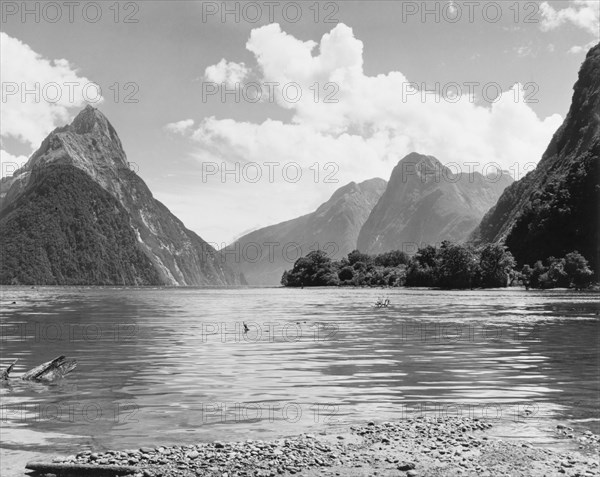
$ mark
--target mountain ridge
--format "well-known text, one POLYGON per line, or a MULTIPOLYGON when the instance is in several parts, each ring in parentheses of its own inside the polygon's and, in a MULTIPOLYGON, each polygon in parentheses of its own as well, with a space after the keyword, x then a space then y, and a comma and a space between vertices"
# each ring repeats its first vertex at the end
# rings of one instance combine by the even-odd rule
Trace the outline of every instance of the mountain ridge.
POLYGON ((144 181, 131 169, 117 133, 106 117, 98 110, 88 104, 75 118, 71 124, 57 128, 49 134, 23 167, 0 183, 0 221, 4 216, 5 209, 37 182, 31 180, 33 175, 45 175, 56 166, 70 166, 82 171, 119 202, 129 216, 129 224, 137 238, 137 244, 152 263, 158 274, 161 284, 185 286, 232 285, 240 283, 235 275, 225 264, 215 249, 190 230, 159 201, 155 199, 144 181))
POLYGON ((292 267, 295 260, 317 248, 324 249, 334 258, 347 254, 355 248, 357 236, 371 209, 382 192, 386 183, 383 179, 374 178, 359 183, 351 182, 337 189, 329 199, 312 212, 299 217, 258 229, 243 236, 228 246, 221 250, 229 266, 244 276, 250 285, 279 285, 283 272, 292 267))
POLYGON ((600 43, 589 50, 580 69, 578 78, 573 88, 572 102, 565 120, 555 133, 535 169, 506 189, 496 204, 483 218, 471 237, 476 242, 501 242, 507 245, 519 263, 532 265, 536 260, 544 260, 550 256, 561 257, 574 250, 580 251, 589 261, 599 280, 600 252, 600 166, 600 43))
POLYGON ((411 253, 423 245, 439 243, 443 240, 459 242, 465 240, 484 215, 493 205, 504 188, 513 181, 508 174, 501 173, 493 178, 484 176, 478 172, 455 174, 435 157, 414 152, 401 159, 392 171, 386 190, 372 211, 359 234, 357 248, 364 253, 377 254, 398 249, 411 253))

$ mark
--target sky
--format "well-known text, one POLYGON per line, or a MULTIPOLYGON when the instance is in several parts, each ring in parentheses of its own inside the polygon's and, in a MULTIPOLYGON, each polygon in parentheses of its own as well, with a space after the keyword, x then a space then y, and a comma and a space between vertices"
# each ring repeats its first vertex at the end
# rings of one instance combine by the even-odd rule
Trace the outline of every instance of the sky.
POLYGON ((117 130, 132 166, 159 199, 192 230, 219 248, 246 232, 312 212, 340 186, 377 177, 387 179, 400 158, 413 151, 434 156, 455 172, 506 170, 519 179, 537 163, 568 110, 577 73, 588 49, 599 41, 599 0, 497 2, 445 0, 436 2, 407 1, 201 2, 186 1, 92 2, 2 2, 0 31, 2 100, 0 114, 2 176, 9 175, 16 164, 21 166, 55 127, 69 123, 88 102, 101 110, 117 130))

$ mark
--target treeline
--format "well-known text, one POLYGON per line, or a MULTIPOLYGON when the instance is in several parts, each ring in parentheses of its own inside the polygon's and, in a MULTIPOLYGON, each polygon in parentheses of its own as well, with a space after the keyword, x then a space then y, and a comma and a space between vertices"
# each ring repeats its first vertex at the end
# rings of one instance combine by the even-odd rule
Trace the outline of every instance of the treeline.
POLYGON ((517 285, 536 288, 570 287, 581 289, 589 287, 594 276, 584 256, 575 251, 560 259, 550 257, 545 264, 539 261, 532 267, 526 265, 517 271, 515 259, 505 246, 498 244, 488 244, 478 247, 467 244, 456 244, 446 241, 440 247, 428 246, 419 249, 412 258, 402 251, 393 251, 377 255, 368 255, 355 250, 339 261, 331 260, 324 251, 314 251, 296 261, 292 270, 284 272, 280 283, 286 287, 321 286, 343 286, 436 287, 448 289, 496 288, 517 285))

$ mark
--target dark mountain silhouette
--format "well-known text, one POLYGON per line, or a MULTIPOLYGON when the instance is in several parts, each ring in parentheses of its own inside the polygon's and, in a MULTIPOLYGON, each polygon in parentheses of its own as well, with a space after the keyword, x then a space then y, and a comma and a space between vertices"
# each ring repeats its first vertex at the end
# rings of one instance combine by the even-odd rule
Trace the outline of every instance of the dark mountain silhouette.
POLYGON ((473 234, 473 240, 480 242, 504 242, 520 264, 532 264, 538 260, 543 260, 551 256, 562 257, 570 251, 577 250, 587 258, 600 280, 600 238, 599 231, 600 207, 600 43, 589 51, 579 73, 579 78, 575 85, 570 109, 564 122, 556 132, 536 168, 506 189, 496 204, 485 216, 473 234))

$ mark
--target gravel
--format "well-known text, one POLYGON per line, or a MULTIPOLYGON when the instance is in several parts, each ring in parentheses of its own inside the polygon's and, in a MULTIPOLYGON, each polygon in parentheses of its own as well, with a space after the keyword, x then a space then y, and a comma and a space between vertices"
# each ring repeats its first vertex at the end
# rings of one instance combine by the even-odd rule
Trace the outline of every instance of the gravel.
POLYGON ((58 463, 110 465, 134 465, 140 469, 134 477, 210 476, 219 477, 332 476, 350 477, 355 476, 443 477, 456 476, 600 476, 600 465, 598 457, 599 437, 587 431, 577 438, 574 430, 562 424, 556 430, 557 435, 580 442, 579 452, 559 452, 528 443, 519 443, 490 438, 484 434, 493 425, 482 420, 466 418, 423 418, 381 423, 369 422, 363 426, 353 426, 342 434, 316 435, 307 434, 276 440, 248 440, 244 442, 218 442, 168 447, 143 447, 139 449, 99 452, 84 451, 74 455, 53 459, 58 463))

